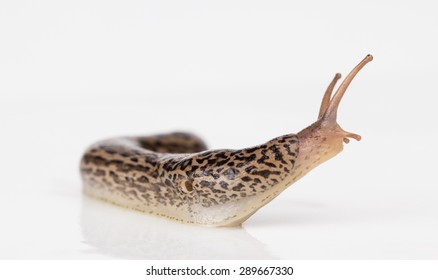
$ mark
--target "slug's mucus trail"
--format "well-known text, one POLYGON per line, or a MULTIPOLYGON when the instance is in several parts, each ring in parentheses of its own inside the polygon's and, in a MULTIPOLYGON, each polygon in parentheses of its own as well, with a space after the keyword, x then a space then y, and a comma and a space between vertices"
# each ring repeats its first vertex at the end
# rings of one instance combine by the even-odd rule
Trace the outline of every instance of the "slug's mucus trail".
POLYGON ((249 148, 234 150, 208 150, 203 141, 194 135, 183 133, 175 133, 143 137, 125 137, 106 140, 96 143, 86 150, 82 158, 80 167, 85 194, 118 205, 184 223, 211 226, 232 226, 239 225, 288 187, 314 168, 342 151, 344 142, 348 143, 350 137, 360 141, 360 136, 343 130, 337 122, 337 110, 340 102, 351 81, 364 65, 372 60, 372 55, 367 55, 350 73, 340 85, 333 97, 331 96, 340 74, 336 74, 326 91, 321 103, 317 121, 297 134, 289 134, 277 137, 263 144, 249 148))

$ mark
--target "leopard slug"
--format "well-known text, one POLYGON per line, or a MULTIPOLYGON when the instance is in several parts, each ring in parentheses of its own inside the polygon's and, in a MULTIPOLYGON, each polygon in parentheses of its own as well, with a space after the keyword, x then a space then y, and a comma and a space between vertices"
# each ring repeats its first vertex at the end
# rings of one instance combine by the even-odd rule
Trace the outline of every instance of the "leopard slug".
POLYGON ((350 138, 360 141, 360 136, 343 130, 337 123, 337 110, 344 93, 355 76, 361 68, 373 59, 371 55, 367 55, 346 77, 332 97, 332 92, 341 75, 336 74, 326 91, 322 100, 317 121, 298 133, 284 135, 257 146, 241 149, 208 150, 203 141, 194 135, 183 133, 175 133, 144 137, 128 137, 111 139, 99 142, 88 148, 82 157, 80 167, 85 194, 114 204, 171 219, 178 222, 209 226, 233 226, 240 225, 258 210, 277 196, 290 185, 314 168, 342 151, 344 142, 348 143, 350 138))

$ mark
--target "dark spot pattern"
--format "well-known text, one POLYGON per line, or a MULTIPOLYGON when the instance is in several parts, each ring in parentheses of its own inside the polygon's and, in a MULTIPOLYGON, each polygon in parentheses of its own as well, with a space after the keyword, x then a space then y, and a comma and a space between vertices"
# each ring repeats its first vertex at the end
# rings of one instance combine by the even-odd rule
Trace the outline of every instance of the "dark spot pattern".
MULTIPOLYGON (((126 202, 130 207, 150 213, 154 213, 156 208, 163 209, 190 209, 196 205, 206 208, 223 205, 258 195, 262 195, 278 185, 285 184, 284 180, 293 172, 296 160, 299 152, 297 135, 291 134, 273 139, 262 145, 240 150, 214 150, 206 151, 206 146, 199 138, 185 133, 174 133, 149 137, 127 138, 105 141, 96 144, 85 153, 81 161, 81 171, 84 182, 90 192, 106 200, 112 201, 115 197, 126 202)), ((173 219, 177 219, 162 212, 155 214, 166 216, 173 219)))

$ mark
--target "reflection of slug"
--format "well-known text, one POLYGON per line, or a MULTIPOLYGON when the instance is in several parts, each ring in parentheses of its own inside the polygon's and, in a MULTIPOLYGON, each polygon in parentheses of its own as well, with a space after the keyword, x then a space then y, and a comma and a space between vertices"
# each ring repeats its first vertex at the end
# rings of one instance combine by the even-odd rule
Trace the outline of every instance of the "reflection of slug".
POLYGON ((88 251, 90 256, 101 258, 106 257, 132 259, 180 259, 184 260, 191 259, 259 259, 263 260, 276 258, 276 255, 272 255, 264 244, 258 240, 242 227, 230 227, 214 228, 196 227, 181 224, 151 216, 151 217, 135 213, 126 214, 128 212, 105 203, 96 203, 93 198, 83 197, 80 219, 83 243, 92 247, 88 251))
POLYGON ((290 134, 278 137, 258 146, 236 150, 207 150, 203 142, 191 134, 177 133, 147 137, 131 137, 111 139, 94 144, 85 153, 81 162, 81 170, 86 194, 122 206, 168 218, 179 222, 211 226, 229 226, 240 225, 260 208, 269 202, 290 185, 302 177, 313 168, 333 157, 343 149, 343 142, 349 143, 349 137, 360 141, 360 136, 343 130, 336 122, 338 106, 349 84, 361 68, 373 58, 368 54, 352 71, 341 84, 332 99, 331 94, 340 74, 336 74, 324 96, 317 121, 297 134, 290 134))

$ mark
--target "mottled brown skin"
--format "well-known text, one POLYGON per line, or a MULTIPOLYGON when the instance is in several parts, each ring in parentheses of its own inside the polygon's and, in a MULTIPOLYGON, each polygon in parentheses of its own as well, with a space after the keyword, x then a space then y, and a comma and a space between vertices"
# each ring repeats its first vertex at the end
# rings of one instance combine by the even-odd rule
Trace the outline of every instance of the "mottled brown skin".
POLYGON ((239 225, 285 189, 315 167, 334 156, 342 150, 344 142, 348 143, 348 137, 359 140, 361 136, 343 131, 336 121, 336 112, 343 95, 349 84, 358 71, 373 58, 369 54, 346 78, 331 99, 331 94, 340 74, 336 75, 324 96, 317 121, 297 134, 289 134, 275 138, 263 144, 254 147, 236 150, 208 150, 205 144, 196 136, 185 133, 176 133, 145 137, 129 137, 112 139, 96 143, 86 151, 81 161, 81 172, 84 184, 84 192, 89 195, 115 204, 186 223, 210 226, 230 226, 239 225))

